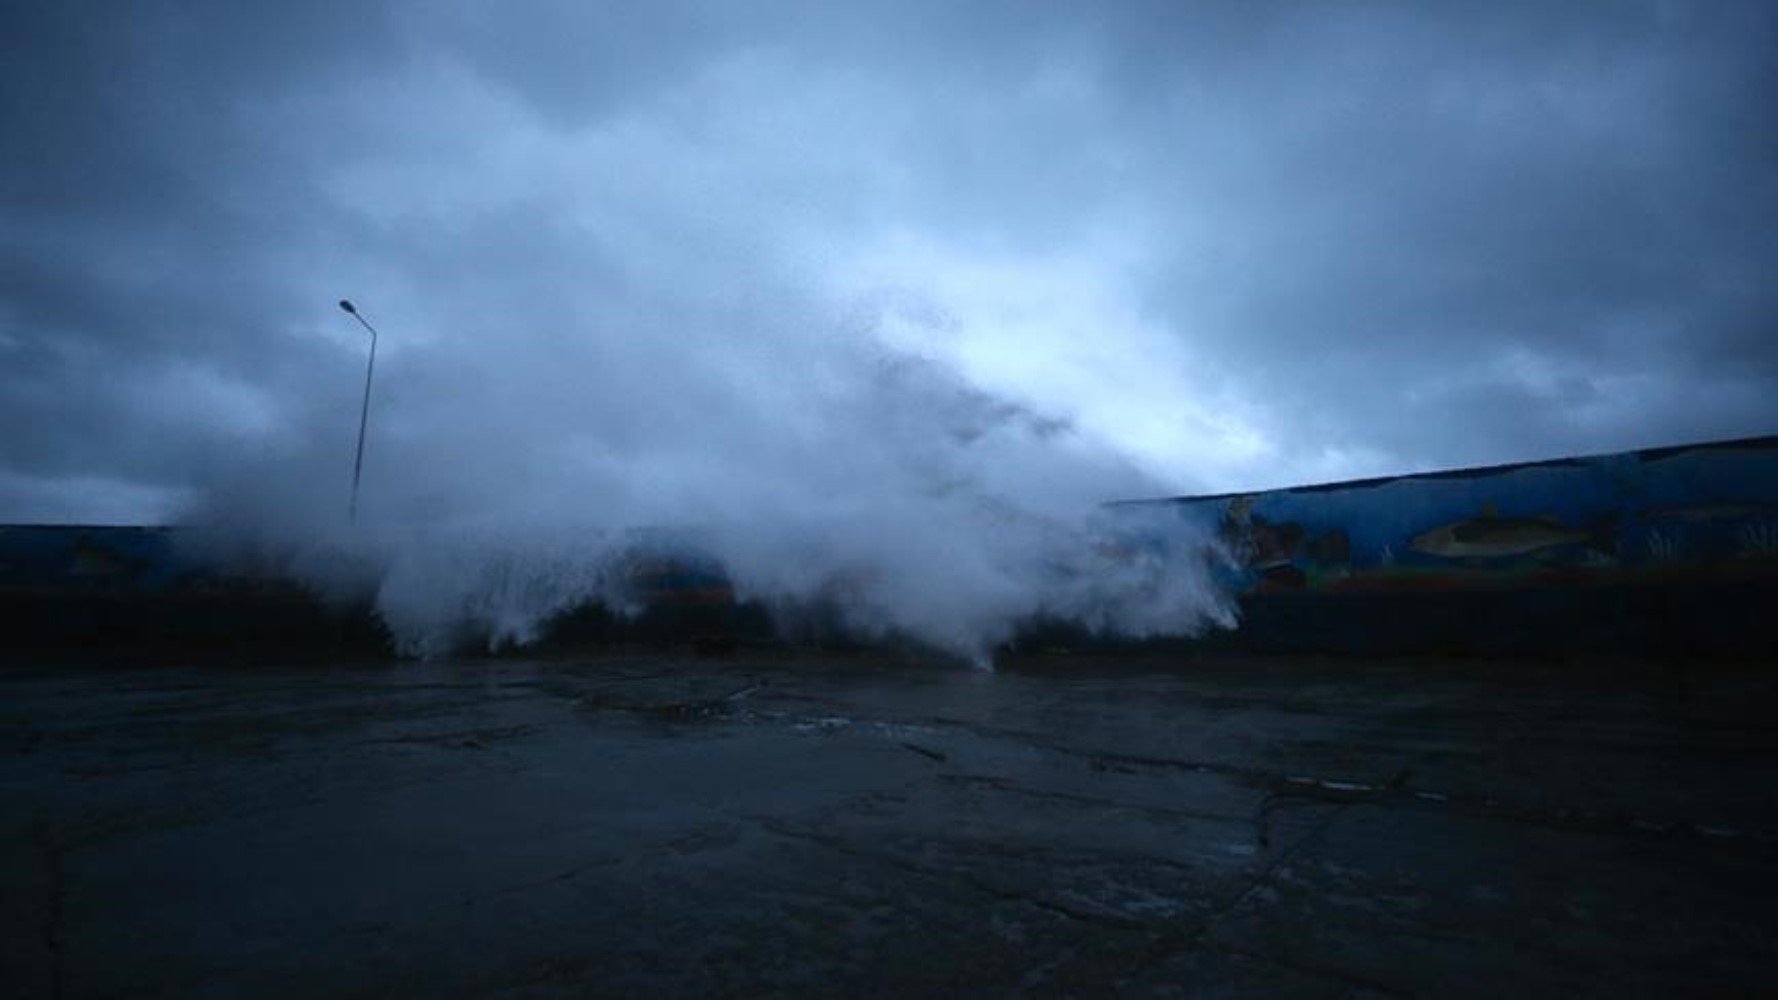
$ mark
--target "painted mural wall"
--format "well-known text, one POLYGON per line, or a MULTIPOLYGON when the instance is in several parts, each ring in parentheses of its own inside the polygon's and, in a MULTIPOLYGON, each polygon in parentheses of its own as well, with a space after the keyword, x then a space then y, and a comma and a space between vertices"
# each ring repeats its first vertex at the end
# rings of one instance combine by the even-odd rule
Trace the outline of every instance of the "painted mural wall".
POLYGON ((1217 533, 1234 559, 1225 581, 1239 593, 1427 591, 1710 582, 1778 577, 1778 436, 1748 440, 1225 496, 1138 502, 1131 507, 1171 506, 1217 533))
POLYGON ((0 592, 59 590, 150 593, 210 586, 218 582, 215 574, 182 554, 175 529, 161 527, 53 525, 0 525, 0 592))

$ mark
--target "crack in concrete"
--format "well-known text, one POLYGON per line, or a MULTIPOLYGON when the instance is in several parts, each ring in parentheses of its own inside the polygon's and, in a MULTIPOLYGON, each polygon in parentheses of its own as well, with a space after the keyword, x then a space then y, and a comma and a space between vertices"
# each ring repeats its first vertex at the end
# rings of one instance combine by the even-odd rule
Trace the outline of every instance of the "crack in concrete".
POLYGON ((1082 805, 1121 810, 1172 819, 1185 819, 1218 822, 1240 823, 1245 821, 1240 816, 1185 809, 1117 799, 1092 796, 1035 788, 999 776, 970 774, 940 774, 939 780, 955 784, 982 785, 1005 793, 1035 798, 1050 799, 1082 805))
POLYGON ((1196 921, 1196 925, 1188 931, 1162 935, 1149 947, 1149 956, 1139 967, 1150 967, 1182 952, 1212 950, 1241 955, 1298 971, 1331 977, 1351 985, 1358 985, 1390 995, 1405 995, 1402 991, 1377 983, 1356 978, 1342 971, 1302 967, 1282 957, 1237 949, 1212 937, 1216 925, 1272 881, 1277 872, 1329 829, 1350 808, 1350 803, 1339 803, 1293 844, 1250 875, 1239 889, 1196 921))
POLYGON ((520 724, 511 726, 475 728, 451 731, 369 739, 355 741, 354 746, 402 744, 422 744, 463 747, 475 749, 486 749, 490 741, 519 737, 540 731, 540 727, 533 724, 520 724))
POLYGON ((1146 768, 1222 775, 1268 791, 1256 823, 1261 847, 1269 840, 1264 821, 1272 798, 1297 797, 1340 803, 1363 802, 1380 803, 1429 804, 1474 816, 1505 819, 1551 829, 1646 837, 1651 836, 1690 835, 1719 841, 1741 839, 1762 843, 1778 843, 1778 832, 1751 831, 1692 821, 1659 821, 1627 813, 1564 807, 1546 807, 1510 802, 1491 796, 1476 796, 1417 788, 1408 783, 1411 772, 1403 771, 1382 782, 1310 776, 1216 761, 1163 757, 1096 750, 1069 745, 1029 731, 991 727, 952 718, 928 717, 923 724, 958 728, 983 738, 1008 740, 1037 749, 1087 760, 1096 769, 1129 772, 1128 768, 1146 768))
POLYGON ((603 696, 606 692, 596 692, 580 696, 580 702, 583 708, 595 711, 614 711, 654 717, 674 721, 684 721, 725 717, 732 713, 735 705, 765 685, 754 682, 716 698, 670 702, 624 704, 606 700, 603 696))
POLYGON ((1745 840, 1758 843, 1778 843, 1778 833, 1730 828, 1688 820, 1654 820, 1623 811, 1612 812, 1568 806, 1544 806, 1507 802, 1495 797, 1426 790, 1408 785, 1406 770, 1387 783, 1373 784, 1279 774, 1262 802, 1257 820, 1262 846, 1267 843, 1266 823, 1270 809, 1283 799, 1304 799, 1345 805, 1360 804, 1437 808, 1462 815, 1506 820, 1545 829, 1637 838, 1687 836, 1719 841, 1745 840))
POLYGON ((1245 778, 1269 776, 1269 772, 1219 761, 1159 757, 1083 748, 1053 740, 1042 734, 1029 731, 996 727, 945 717, 929 717, 921 720, 921 724, 957 728, 986 739, 1010 741, 1034 748, 1083 759, 1097 765, 1119 765, 1201 773, 1213 773, 1245 778))
POLYGON ((905 741, 898 744, 903 748, 920 755, 941 763, 948 761, 948 757, 945 753, 905 741))
MULTIPOLYGON (((1313 964, 1236 946, 1210 937, 1216 922, 1234 910, 1276 872, 1333 824, 1347 807, 1342 804, 1291 848, 1276 858, 1216 910, 1198 919, 1189 934, 1161 934, 1145 949, 1151 956, 1136 968, 1146 968, 1184 951, 1201 951, 1232 955, 1386 996, 1410 996, 1411 992, 1341 969, 1313 964)), ((963 871, 934 869, 891 854, 857 848, 838 837, 795 829, 771 820, 755 820, 766 830, 789 839, 812 843, 845 856, 868 860, 933 881, 960 885, 994 899, 1024 905, 1073 922, 1085 923, 1122 933, 1138 932, 1153 928, 1159 922, 1072 905, 1035 894, 986 882, 963 871)), ((1049 977, 1069 957, 1064 954, 1027 974, 1024 984, 1029 987, 1049 977)))
POLYGON ((1123 930, 1139 929, 1146 925, 1145 921, 1112 912, 1084 908, 1015 889, 997 885, 977 877, 966 871, 937 869, 915 863, 891 853, 866 850, 848 844, 841 838, 797 829, 770 819, 754 819, 767 831, 786 838, 815 844, 833 852, 882 864, 934 881, 958 884, 995 899, 1026 905, 1070 920, 1123 930))

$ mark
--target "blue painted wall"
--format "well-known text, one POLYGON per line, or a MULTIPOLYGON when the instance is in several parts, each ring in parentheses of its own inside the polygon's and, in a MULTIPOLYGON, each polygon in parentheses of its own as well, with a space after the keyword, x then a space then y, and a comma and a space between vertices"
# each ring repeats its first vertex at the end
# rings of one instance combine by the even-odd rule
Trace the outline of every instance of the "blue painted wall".
POLYGON ((1778 572, 1778 436, 1730 442, 1235 495, 1140 502, 1123 506, 1143 510, 1165 505, 1216 532, 1237 563, 1226 582, 1241 593, 1487 589, 1698 582, 1769 578, 1778 572))
POLYGON ((155 592, 205 585, 214 574, 181 555, 174 528, 115 526, 0 526, 0 591, 51 590, 155 592))

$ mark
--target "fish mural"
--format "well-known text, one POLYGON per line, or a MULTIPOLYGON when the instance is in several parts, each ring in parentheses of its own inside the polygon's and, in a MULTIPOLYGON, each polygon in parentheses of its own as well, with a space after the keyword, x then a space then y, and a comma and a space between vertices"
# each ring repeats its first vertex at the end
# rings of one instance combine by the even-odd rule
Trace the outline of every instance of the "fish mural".
POLYGON ((1414 536, 1409 543, 1410 550, 1442 558, 1496 558, 1526 555, 1562 545, 1583 544, 1601 553, 1616 555, 1616 546, 1608 516, 1606 524, 1594 529, 1583 529, 1565 526, 1555 517, 1501 517, 1490 508, 1477 517, 1435 527, 1414 536))
POLYGON ((1541 587, 1598 584, 1778 578, 1778 435, 1679 447, 1207 497, 1186 497, 1131 505, 1169 504, 1185 519, 1212 525, 1234 564, 1223 582, 1238 593, 1427 590, 1541 587))

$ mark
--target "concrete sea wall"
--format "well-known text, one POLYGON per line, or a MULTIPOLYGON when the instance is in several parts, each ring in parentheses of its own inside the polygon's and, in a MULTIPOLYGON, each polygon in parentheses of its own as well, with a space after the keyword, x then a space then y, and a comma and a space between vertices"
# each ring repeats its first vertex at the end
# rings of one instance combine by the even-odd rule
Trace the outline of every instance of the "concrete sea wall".
MULTIPOLYGON (((1242 626, 1192 643, 1212 648, 1331 653, 1563 654, 1600 652, 1749 657, 1778 655, 1778 436, 1230 495, 1130 501, 1113 510, 1177 515, 1214 533, 1231 556, 1220 582, 1240 597, 1242 626)), ((368 608, 331 606, 291 582, 211 565, 180 529, 124 526, 4 526, 0 539, 0 657, 29 659, 91 651, 163 649, 179 655, 307 648, 383 653, 387 642, 368 608)), ((587 608, 560 621, 556 637, 588 642, 634 639, 770 640, 772 627, 760 610, 735 606, 718 569, 668 558, 637 558, 630 577, 649 612, 633 622, 587 608)), ((1040 626, 1023 642, 1042 645, 1098 644, 1101 640, 1058 626, 1040 626)), ((1134 528, 1121 542, 1139 549, 1144 537, 1134 528)))
POLYGON ((1240 494, 1145 501, 1122 505, 1132 510, 1170 509, 1216 533, 1233 557, 1222 581, 1243 598, 1244 627, 1219 642, 1278 650, 1341 652, 1444 651, 1456 652, 1649 651, 1749 654, 1778 648, 1768 617, 1778 609, 1778 436, 1240 494))

